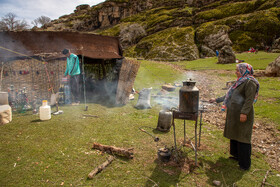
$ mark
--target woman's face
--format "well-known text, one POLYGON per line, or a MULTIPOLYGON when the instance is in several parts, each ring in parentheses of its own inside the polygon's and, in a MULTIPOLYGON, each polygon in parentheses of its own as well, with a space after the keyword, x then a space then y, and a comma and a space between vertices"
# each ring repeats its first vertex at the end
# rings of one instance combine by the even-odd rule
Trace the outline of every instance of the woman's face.
POLYGON ((238 79, 239 78, 242 76, 239 70, 238 66, 236 66, 236 71, 235 73, 238 79))

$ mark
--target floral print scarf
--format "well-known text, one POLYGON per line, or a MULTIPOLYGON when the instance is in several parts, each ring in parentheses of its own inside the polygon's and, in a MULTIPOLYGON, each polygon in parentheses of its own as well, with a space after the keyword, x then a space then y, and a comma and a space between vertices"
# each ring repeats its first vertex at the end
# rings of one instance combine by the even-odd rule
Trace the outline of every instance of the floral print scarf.
POLYGON ((247 80, 249 79, 253 81, 257 86, 257 88, 255 96, 254 103, 257 101, 259 89, 260 86, 259 83, 253 76, 254 71, 252 66, 250 64, 244 63, 239 63, 241 64, 237 64, 237 69, 238 67, 240 74, 241 72, 241 77, 237 79, 237 80, 229 89, 225 97, 222 107, 222 111, 225 111, 226 107, 228 103, 229 99, 233 92, 236 88, 247 80))

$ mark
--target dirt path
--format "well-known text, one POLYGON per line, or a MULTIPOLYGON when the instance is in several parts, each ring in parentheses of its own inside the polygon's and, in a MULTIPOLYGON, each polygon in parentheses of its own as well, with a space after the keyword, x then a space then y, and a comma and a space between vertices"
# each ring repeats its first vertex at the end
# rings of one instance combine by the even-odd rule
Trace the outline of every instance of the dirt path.
MULTIPOLYGON (((265 155, 266 157, 266 161, 270 164, 271 168, 275 169, 280 171, 280 139, 279 132, 276 128, 276 125, 273 124, 264 120, 255 119, 252 138, 252 149, 265 155)), ((227 72, 224 70, 218 70, 196 71, 188 71, 184 70, 179 66, 168 64, 174 68, 186 74, 186 78, 191 77, 195 79, 197 83, 196 84, 200 91, 200 101, 204 100, 207 101, 211 98, 218 97, 214 94, 223 90, 223 93, 226 93, 226 81, 216 75, 220 73, 235 73, 233 72, 227 72)), ((218 104, 207 105, 208 112, 204 113, 203 117, 203 121, 215 125, 223 131, 225 119, 225 112, 221 112, 221 106, 218 104)))

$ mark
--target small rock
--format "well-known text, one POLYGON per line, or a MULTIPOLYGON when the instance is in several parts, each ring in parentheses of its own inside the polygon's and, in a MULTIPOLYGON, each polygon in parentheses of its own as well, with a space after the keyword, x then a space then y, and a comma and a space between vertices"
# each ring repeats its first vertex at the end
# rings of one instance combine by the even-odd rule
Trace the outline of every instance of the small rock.
POLYGON ((270 154, 271 155, 275 155, 275 151, 271 151, 270 154))
POLYGON ((215 186, 220 186, 221 185, 221 181, 214 180, 213 183, 215 186))

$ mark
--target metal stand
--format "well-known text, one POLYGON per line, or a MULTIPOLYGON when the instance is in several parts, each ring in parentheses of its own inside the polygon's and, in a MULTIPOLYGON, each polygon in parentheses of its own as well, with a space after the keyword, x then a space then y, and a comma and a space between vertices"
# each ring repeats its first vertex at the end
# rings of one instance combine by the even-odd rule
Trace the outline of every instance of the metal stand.
POLYGON ((177 153, 178 153, 176 141, 176 137, 175 124, 174 120, 177 119, 183 119, 184 121, 184 146, 186 142, 186 133, 185 124, 185 120, 190 120, 195 121, 195 145, 192 144, 191 139, 189 139, 190 142, 192 146, 194 151, 195 151, 195 164, 197 167, 197 149, 200 145, 201 131, 202 122, 201 124, 202 116, 202 111, 200 111, 200 121, 199 126, 200 124, 199 135, 199 145, 197 145, 197 128, 198 116, 198 112, 194 113, 188 113, 177 111, 173 111, 173 116, 172 123, 174 134, 174 141, 176 156, 176 160, 177 158, 177 153))

